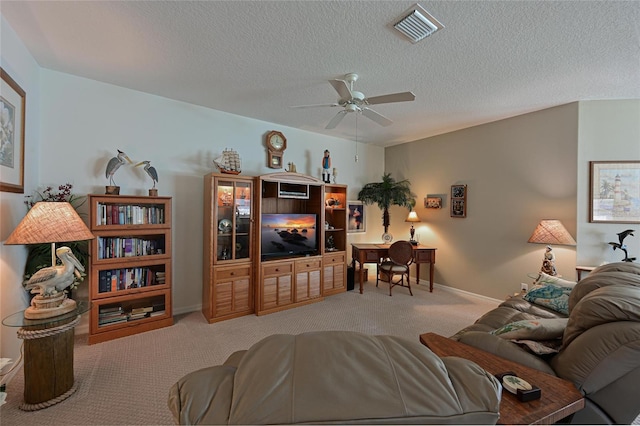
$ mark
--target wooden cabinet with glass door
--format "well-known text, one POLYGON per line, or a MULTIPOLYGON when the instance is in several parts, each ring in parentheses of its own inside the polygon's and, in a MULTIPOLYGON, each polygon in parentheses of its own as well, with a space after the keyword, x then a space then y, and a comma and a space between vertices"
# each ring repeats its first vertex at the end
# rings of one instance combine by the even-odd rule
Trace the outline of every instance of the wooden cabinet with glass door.
POLYGON ((253 178, 212 173, 204 177, 204 214, 203 313, 207 321, 211 323, 254 313, 253 293, 254 269, 253 263, 253 178))

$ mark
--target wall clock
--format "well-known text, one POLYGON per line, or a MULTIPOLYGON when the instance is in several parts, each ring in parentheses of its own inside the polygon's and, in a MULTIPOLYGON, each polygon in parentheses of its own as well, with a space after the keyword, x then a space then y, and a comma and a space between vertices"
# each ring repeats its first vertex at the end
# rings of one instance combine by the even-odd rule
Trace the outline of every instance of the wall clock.
POLYGON ((266 142, 268 153, 268 161, 267 166, 271 168, 282 168, 283 164, 283 153, 287 146, 286 139, 282 133, 278 131, 270 131, 266 137, 266 142))

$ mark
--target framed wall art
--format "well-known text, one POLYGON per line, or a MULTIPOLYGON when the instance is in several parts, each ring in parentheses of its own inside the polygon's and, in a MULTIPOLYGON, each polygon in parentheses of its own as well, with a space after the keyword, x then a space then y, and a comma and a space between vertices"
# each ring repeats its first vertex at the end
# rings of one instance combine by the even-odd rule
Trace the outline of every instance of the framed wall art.
POLYGON ((365 232, 366 228, 365 221, 365 212, 363 203, 360 201, 347 201, 348 209, 348 217, 347 232, 350 233, 365 232))
POLYGON ((25 109, 26 92, 0 67, 1 81, 0 98, 0 191, 19 193, 24 193, 24 157, 25 109))
POLYGON ((436 196, 426 196, 424 200, 424 206, 425 208, 438 209, 442 208, 442 197, 436 196))
POLYGON ((465 218, 467 213, 467 185, 451 185, 451 205, 450 216, 456 218, 465 218))
POLYGON ((590 211, 589 222, 622 223, 640 223, 640 161, 590 161, 590 211))

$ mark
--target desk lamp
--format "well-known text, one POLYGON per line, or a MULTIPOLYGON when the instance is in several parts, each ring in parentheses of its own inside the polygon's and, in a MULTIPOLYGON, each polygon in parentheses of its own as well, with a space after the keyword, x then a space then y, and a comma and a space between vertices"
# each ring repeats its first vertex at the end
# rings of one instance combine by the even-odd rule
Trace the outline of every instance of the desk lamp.
POLYGON ((575 246, 576 242, 563 225, 560 220, 541 220, 527 242, 547 245, 542 264, 541 271, 549 275, 556 276, 557 272, 555 266, 555 255, 553 254, 551 244, 575 246))
POLYGON ((44 202, 40 201, 33 206, 4 243, 7 245, 51 243, 52 257, 52 267, 44 268, 33 274, 27 283, 26 288, 37 294, 32 300, 30 307, 25 310, 24 317, 30 319, 51 318, 71 311, 76 308, 76 302, 67 298, 64 290, 72 284, 75 276, 79 277, 84 268, 68 247, 60 247, 56 250, 55 244, 61 242, 80 241, 93 239, 94 235, 89 230, 70 203, 66 202, 44 202), (63 265, 56 265, 56 255, 61 259, 63 265))
POLYGON ((410 243, 414 245, 417 245, 418 243, 415 239, 415 231, 413 223, 420 222, 421 222, 421 220, 418 216, 416 212, 412 210, 409 214, 405 221, 405 222, 409 222, 411 223, 410 234, 410 243))

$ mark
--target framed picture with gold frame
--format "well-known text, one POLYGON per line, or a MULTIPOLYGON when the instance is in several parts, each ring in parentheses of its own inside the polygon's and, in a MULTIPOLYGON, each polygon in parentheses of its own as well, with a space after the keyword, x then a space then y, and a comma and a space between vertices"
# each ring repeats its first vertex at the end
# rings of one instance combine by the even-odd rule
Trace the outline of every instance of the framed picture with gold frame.
POLYGON ((451 188, 450 216, 456 218, 465 218, 467 214, 467 185, 452 185, 451 188))
POLYGON ((24 193, 24 161, 26 97, 26 93, 9 75, 4 69, 0 68, 1 81, 0 96, 0 112, 2 116, 0 134, 0 191, 19 193, 24 193))

